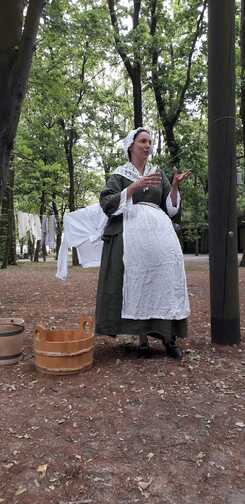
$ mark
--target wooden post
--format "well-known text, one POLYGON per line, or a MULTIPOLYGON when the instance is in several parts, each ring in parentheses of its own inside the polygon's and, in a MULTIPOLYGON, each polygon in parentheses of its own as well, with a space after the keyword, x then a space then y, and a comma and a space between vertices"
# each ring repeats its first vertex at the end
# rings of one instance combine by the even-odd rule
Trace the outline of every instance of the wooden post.
POLYGON ((237 238, 236 193, 235 140, 235 0, 209 0, 209 50, 208 57, 209 75, 208 80, 209 92, 209 219, 210 269, 211 317, 211 335, 213 343, 233 345, 240 343, 240 323, 238 277, 237 238))

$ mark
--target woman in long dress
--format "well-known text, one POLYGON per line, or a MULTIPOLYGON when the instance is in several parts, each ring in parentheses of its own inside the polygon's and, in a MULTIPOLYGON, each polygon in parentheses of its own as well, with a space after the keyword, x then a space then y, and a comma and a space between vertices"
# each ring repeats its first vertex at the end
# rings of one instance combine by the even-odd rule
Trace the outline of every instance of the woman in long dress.
POLYGON ((109 219, 103 234, 104 243, 98 284, 96 310, 96 334, 113 336, 121 334, 139 335, 140 344, 138 349, 139 355, 149 356, 150 350, 147 336, 153 336, 162 340, 166 347, 166 351, 169 356, 179 359, 183 356, 176 344, 177 337, 185 337, 187 332, 187 318, 190 312, 182 250, 170 218, 177 214, 180 205, 179 184, 190 175, 190 171, 180 174, 174 173, 172 186, 162 170, 152 167, 147 161, 152 149, 150 133, 146 128, 138 128, 129 133, 124 142, 124 149, 129 161, 114 171, 100 195, 100 205, 109 219))

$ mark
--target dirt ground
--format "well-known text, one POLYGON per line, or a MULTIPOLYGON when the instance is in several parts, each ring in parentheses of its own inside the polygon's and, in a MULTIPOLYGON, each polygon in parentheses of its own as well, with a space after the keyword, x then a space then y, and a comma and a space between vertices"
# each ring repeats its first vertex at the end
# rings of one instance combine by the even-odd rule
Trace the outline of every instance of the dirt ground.
MULTIPOLYGON (((182 363, 167 358, 160 343, 151 339, 153 354, 150 359, 138 359, 135 352, 126 352, 123 338, 96 338, 94 366, 86 372, 64 377, 43 375, 35 370, 31 337, 38 322, 48 326, 69 327, 78 324, 81 313, 94 313, 97 276, 97 269, 73 268, 66 282, 55 279, 55 266, 53 262, 34 264, 26 263, 0 271, 0 317, 19 317, 25 319, 24 354, 20 364, 0 367, 0 395, 1 399, 0 420, 1 447, 0 454, 0 503, 13 504, 245 504, 245 348, 244 339, 239 347, 214 347, 210 341, 208 264, 202 261, 187 261, 188 284, 192 309, 188 339, 179 344, 186 351, 182 363)), ((245 331, 245 269, 240 269, 240 282, 242 339, 245 331)))

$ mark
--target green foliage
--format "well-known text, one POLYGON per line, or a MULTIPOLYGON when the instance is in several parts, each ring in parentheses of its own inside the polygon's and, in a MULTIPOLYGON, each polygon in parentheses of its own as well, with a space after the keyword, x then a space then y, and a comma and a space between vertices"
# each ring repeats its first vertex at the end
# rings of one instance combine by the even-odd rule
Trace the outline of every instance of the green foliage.
MULTIPOLYGON (((16 200, 18 209, 39 213, 43 202, 46 211, 51 208, 54 197, 61 215, 68 209, 70 184, 69 162, 66 147, 69 148, 74 174, 76 208, 95 201, 106 178, 117 165, 125 161, 119 146, 119 140, 132 128, 133 114, 131 82, 116 51, 107 4, 101 0, 49 0, 46 4, 36 49, 28 93, 17 138, 15 163, 16 173, 16 200)), ((138 29, 133 30, 132 18, 134 2, 115 1, 121 41, 131 62, 137 56, 142 64, 143 103, 145 123, 152 131, 155 151, 160 134, 161 144, 153 160, 171 177, 170 158, 152 87, 152 52, 155 47, 158 52, 158 72, 161 92, 169 119, 175 113, 185 81, 189 54, 202 4, 202 0, 165 0, 158 2, 156 34, 152 37, 150 31, 152 1, 142 0, 138 29)), ((183 185, 183 223, 189 226, 189 237, 196 238, 198 229, 207 222, 207 39, 206 31, 207 22, 206 18, 194 53, 190 82, 187 88, 181 113, 175 127, 174 132, 180 155, 180 169, 192 169, 192 178, 183 185)))

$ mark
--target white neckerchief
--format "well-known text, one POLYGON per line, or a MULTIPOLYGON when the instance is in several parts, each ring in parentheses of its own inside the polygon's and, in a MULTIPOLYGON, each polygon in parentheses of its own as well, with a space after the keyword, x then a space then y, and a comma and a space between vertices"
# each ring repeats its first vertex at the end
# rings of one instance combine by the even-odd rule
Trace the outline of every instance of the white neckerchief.
POLYGON ((114 169, 113 175, 118 174, 125 177, 134 182, 134 181, 147 175, 153 174, 156 172, 157 168, 149 164, 146 164, 143 175, 138 170, 131 162, 127 162, 127 163, 121 166, 119 166, 115 171, 114 169))

